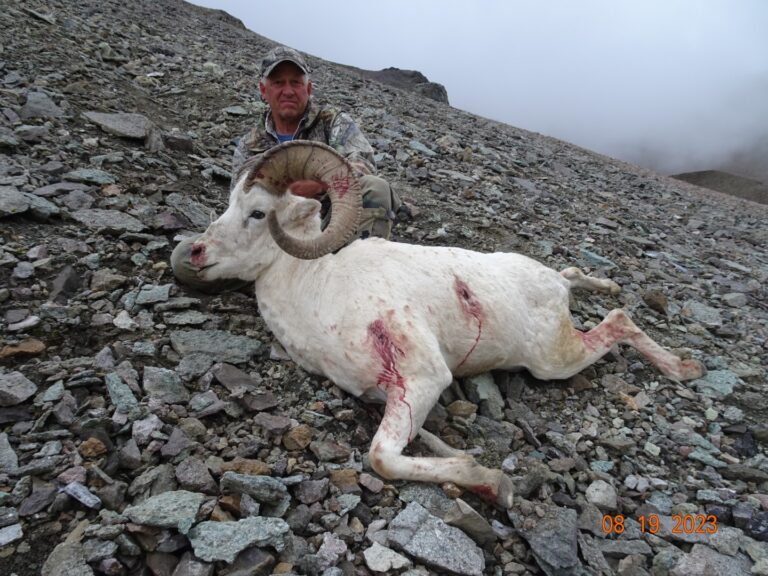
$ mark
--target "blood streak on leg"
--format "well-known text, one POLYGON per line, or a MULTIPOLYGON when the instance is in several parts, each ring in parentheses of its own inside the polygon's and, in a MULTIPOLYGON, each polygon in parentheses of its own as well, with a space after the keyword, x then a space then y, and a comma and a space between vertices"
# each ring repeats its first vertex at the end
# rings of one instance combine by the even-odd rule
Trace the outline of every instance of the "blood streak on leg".
POLYGON ((495 489, 489 485, 479 484, 481 485, 475 485, 470 487, 470 490, 474 492, 480 496, 486 501, 492 503, 496 503, 498 496, 495 489))
MULTIPOLYGON (((368 326, 368 334, 374 350, 381 360, 382 368, 377 377, 377 386, 385 390, 388 394, 394 387, 399 395, 398 399, 408 408, 410 427, 408 439, 409 443, 413 436, 412 408, 405 398, 405 380, 399 372, 397 365, 397 360, 405 356, 404 352, 395 340, 382 320, 378 318, 368 326)), ((391 408, 388 401, 385 410, 384 422, 388 421, 386 412, 391 408)))
POLYGON ((455 276, 454 289, 458 297, 463 312, 468 318, 473 319, 477 322, 477 335, 473 344, 465 356, 458 365, 456 369, 460 368, 466 361, 475 349, 480 339, 482 333, 483 315, 483 309, 480 302, 465 281, 461 280, 458 276, 455 276))
POLYGON ((591 352, 604 347, 610 347, 623 339, 626 335, 626 330, 624 326, 616 323, 607 323, 594 328, 587 332, 576 331, 582 339, 586 348, 591 352))

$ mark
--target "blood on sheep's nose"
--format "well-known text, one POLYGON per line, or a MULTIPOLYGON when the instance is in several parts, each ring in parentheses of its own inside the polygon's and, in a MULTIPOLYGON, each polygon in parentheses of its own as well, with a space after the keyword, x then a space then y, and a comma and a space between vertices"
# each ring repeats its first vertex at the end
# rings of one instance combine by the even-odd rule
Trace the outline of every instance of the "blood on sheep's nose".
POLYGON ((205 244, 193 244, 191 251, 191 260, 192 264, 197 265, 202 265, 205 255, 205 244))

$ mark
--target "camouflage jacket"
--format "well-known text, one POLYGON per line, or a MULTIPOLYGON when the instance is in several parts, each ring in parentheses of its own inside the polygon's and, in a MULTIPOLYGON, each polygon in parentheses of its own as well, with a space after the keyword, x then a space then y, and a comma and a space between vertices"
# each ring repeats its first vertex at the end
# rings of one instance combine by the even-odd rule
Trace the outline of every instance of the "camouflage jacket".
MULTIPOLYGON (((350 116, 331 107, 323 106, 314 108, 310 100, 293 139, 317 141, 325 143, 347 158, 360 175, 375 174, 376 170, 373 158, 373 149, 361 130, 350 116)), ((270 112, 267 108, 250 131, 240 138, 233 156, 230 190, 234 187, 240 169, 246 160, 276 146, 279 142, 270 112)))

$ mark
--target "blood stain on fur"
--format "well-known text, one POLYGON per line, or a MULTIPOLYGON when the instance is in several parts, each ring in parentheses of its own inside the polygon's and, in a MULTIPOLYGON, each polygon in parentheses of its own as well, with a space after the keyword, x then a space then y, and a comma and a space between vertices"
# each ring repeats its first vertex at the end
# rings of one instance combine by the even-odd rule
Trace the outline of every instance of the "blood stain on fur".
MULTIPOLYGON (((394 390, 398 395, 398 400, 408 408, 410 425, 408 440, 411 441, 413 432, 412 411, 411 406, 405 398, 405 380, 398 370, 397 361, 405 356, 405 353, 393 337, 386 325, 381 319, 377 319, 368 326, 368 334, 375 352, 381 360, 382 368, 377 377, 376 385, 388 393, 394 390)), ((389 401, 385 410, 384 422, 387 420, 387 412, 390 406, 389 401)))
POLYGON ((474 319, 477 323, 477 335, 473 344, 468 352, 457 366, 456 371, 464 364, 475 349, 479 341, 482 334, 483 318, 483 310, 482 305, 474 293, 465 281, 455 275, 454 288, 463 312, 470 320, 474 319))

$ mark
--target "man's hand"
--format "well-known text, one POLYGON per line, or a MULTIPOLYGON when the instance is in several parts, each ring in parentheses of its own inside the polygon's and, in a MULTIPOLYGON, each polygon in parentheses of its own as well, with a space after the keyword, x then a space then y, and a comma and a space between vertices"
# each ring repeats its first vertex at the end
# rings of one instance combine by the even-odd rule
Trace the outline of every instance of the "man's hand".
POLYGON ((326 189, 323 183, 313 180, 300 180, 293 183, 289 186, 289 191, 295 195, 307 198, 314 198, 321 194, 326 189))

